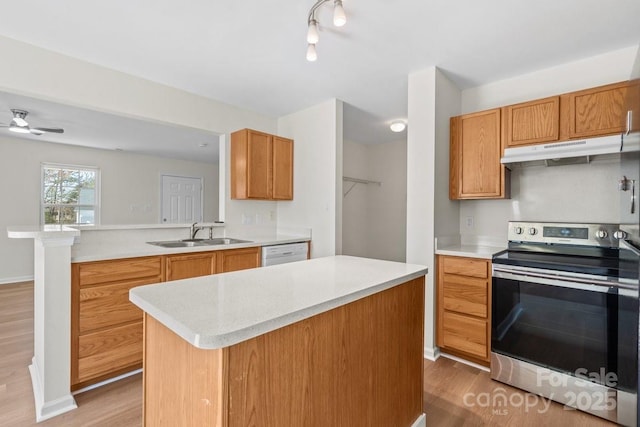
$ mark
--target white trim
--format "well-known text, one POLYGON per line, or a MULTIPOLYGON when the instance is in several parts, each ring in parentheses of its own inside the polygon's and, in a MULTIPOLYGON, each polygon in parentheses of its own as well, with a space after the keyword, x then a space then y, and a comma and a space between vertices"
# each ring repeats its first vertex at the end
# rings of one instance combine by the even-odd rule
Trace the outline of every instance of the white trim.
POLYGON ((51 401, 45 402, 42 384, 38 369, 37 369, 35 357, 33 357, 31 366, 29 364, 29 370, 32 382, 35 404, 36 422, 40 422, 78 408, 76 402, 73 396, 69 394, 60 398, 51 401))
POLYGON ((74 396, 81 393, 95 389, 114 382, 137 374, 143 372, 142 368, 135 370, 103 381, 72 392, 74 396))
POLYGON ((441 356, 467 365, 481 370, 486 372, 490 372, 490 368, 475 363, 456 356, 451 355, 446 353, 440 353, 441 356))
MULTIPOLYGON (((49 162, 41 162, 40 193, 39 200, 40 198, 40 214, 40 225, 44 225, 45 221, 44 216, 44 209, 45 205, 44 200, 44 168, 50 168, 65 169, 91 171, 95 171, 95 203, 91 205, 77 205, 80 206, 88 206, 94 208, 94 223, 90 225, 100 225, 101 221, 101 170, 99 166, 78 165, 49 162)), ((78 224, 69 224, 71 226, 78 224)))
POLYGON ((424 350, 424 358, 425 358, 431 361, 436 361, 440 355, 440 351, 438 347, 425 347, 424 350))
POLYGON ((33 281, 35 276, 31 275, 29 276, 20 276, 16 277, 0 278, 0 285, 6 285, 15 284, 19 283, 33 281))
POLYGON ((426 427, 426 414, 422 413, 415 421, 412 425, 411 427, 426 427))

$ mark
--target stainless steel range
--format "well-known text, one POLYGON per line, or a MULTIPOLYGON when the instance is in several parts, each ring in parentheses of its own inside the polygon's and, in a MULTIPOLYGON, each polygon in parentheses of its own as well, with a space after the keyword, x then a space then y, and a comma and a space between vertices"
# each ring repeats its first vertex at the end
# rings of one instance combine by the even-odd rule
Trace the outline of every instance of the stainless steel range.
POLYGON ((637 421, 638 338, 638 250, 626 241, 626 235, 616 224, 582 224, 509 222, 509 248, 493 257, 491 368, 492 378, 624 425, 635 426, 637 421))

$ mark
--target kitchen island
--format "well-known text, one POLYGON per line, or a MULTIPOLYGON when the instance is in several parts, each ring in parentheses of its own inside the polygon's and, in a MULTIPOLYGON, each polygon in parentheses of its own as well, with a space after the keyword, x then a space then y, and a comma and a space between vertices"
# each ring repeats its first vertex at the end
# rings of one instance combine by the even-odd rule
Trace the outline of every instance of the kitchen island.
POLYGON ((422 381, 425 266, 342 256, 335 256, 268 267, 137 287, 130 291, 130 300, 145 312, 144 357, 144 425, 275 426, 374 426, 412 426, 426 425, 422 408, 422 381))

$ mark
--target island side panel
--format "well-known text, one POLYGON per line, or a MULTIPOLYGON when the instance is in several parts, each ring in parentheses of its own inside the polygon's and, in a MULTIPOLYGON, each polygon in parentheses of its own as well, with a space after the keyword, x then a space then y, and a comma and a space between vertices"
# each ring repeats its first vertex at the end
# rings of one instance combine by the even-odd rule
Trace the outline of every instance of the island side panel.
POLYGON ((229 427, 262 426, 373 426, 410 426, 422 413, 424 288, 423 277, 233 346, 229 348, 229 377, 228 423, 229 427))
POLYGON ((226 424, 226 383, 225 361, 226 353, 223 349, 215 350, 202 350, 191 345, 150 316, 145 313, 143 401, 143 425, 151 427, 199 426, 221 427, 226 424))

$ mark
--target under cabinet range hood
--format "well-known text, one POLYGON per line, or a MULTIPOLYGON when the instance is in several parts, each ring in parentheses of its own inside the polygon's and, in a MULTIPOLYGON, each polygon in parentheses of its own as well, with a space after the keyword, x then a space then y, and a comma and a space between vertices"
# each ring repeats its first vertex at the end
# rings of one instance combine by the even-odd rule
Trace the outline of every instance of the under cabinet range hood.
POLYGON ((585 139, 579 139, 553 143, 532 145, 505 149, 504 155, 501 159, 501 163, 507 165, 526 162, 543 161, 547 166, 582 163, 588 163, 591 156, 610 154, 614 154, 622 152, 640 151, 640 133, 635 133, 585 139))

